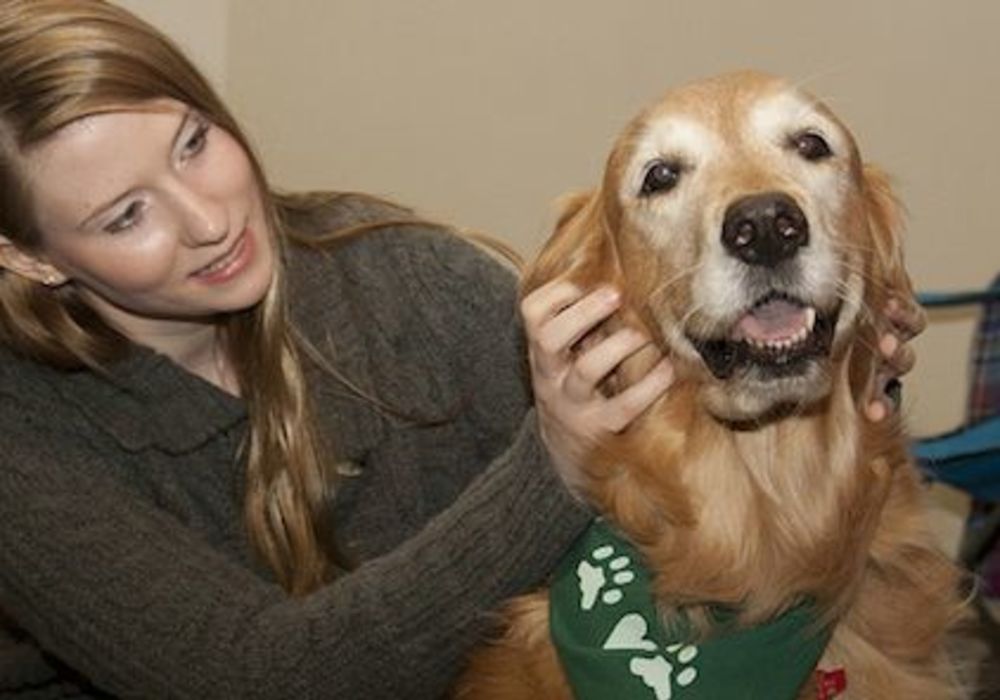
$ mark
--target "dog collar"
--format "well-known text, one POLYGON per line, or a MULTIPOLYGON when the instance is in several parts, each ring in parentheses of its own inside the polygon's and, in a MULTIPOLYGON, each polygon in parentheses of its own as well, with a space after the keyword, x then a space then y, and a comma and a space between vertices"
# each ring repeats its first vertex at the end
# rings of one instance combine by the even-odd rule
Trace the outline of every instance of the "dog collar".
POLYGON ((697 700, 705 697, 714 700, 793 700, 813 673, 832 632, 819 624, 812 605, 802 604, 761 625, 745 629, 735 626, 735 612, 720 607, 712 611, 713 627, 706 638, 695 639, 687 618, 682 614, 665 626, 654 607, 649 576, 636 549, 601 520, 597 520, 578 540, 558 566, 550 592, 550 632, 564 670, 577 700, 697 700))

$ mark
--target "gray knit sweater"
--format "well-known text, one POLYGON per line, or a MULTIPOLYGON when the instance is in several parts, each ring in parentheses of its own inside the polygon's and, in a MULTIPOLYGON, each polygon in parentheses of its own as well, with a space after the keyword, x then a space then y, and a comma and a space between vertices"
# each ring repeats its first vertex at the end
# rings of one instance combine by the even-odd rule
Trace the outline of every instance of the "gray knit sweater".
MULTIPOLYGON (((0 632, 0 697, 101 696, 215 698, 439 698, 501 600, 538 584, 585 525, 589 514, 565 494, 548 465, 530 411, 512 274, 471 246, 432 228, 370 232, 326 253, 295 249, 290 255, 290 288, 295 322, 346 378, 414 420, 395 418, 349 392, 330 374, 310 367, 310 381, 324 434, 335 447, 343 478, 335 502, 335 536, 362 564, 305 599, 290 599, 255 560, 242 526, 243 467, 234 456, 247 428, 244 403, 185 371, 166 358, 138 347, 105 378, 86 372, 64 373, 0 352, 0 607, 7 619, 0 632)), ((363 203, 345 201, 341 224, 373 216, 363 203)))

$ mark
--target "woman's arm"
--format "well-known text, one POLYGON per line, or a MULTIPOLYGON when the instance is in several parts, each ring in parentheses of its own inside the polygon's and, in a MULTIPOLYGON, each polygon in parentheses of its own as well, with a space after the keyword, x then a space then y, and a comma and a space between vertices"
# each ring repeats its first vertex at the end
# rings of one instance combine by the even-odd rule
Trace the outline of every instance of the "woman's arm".
MULTIPOLYGON (((427 355, 419 365, 441 367, 441 379, 470 390, 475 450, 446 445, 432 457, 451 460, 466 487, 420 527, 410 529, 402 543, 303 599, 292 600, 229 553, 217 550, 186 525, 111 476, 112 469, 86 438, 74 439, 26 397, 0 396, 0 425, 16 440, 0 457, 0 604, 46 649, 104 691, 126 696, 205 697, 439 697, 485 630, 487 615, 507 598, 538 584, 590 517, 589 512, 568 496, 549 464, 528 406, 527 379, 511 275, 456 242, 435 237, 388 238, 382 248, 360 247, 370 258, 351 258, 349 267, 358 277, 333 294, 323 278, 298 280, 326 293, 304 313, 321 327, 343 328, 344 315, 335 304, 364 280, 369 292, 389 295, 360 306, 362 327, 389 339, 382 352, 410 338, 410 320, 433 331, 401 356, 427 355), (491 460, 472 459, 479 449, 491 460), (378 264, 387 270, 373 279, 378 264)), ((433 458, 410 447, 411 430, 388 434, 379 469, 410 473, 433 458)), ((392 364, 398 357, 378 357, 376 373, 397 380, 414 368, 392 364)), ((375 495, 391 504, 391 493, 375 495)))
MULTIPOLYGON (((346 353, 367 356, 364 363, 397 390, 406 390, 405 375, 416 367, 431 368, 471 401, 459 404, 474 429, 471 449, 413 450, 410 430, 385 433, 376 469, 407 475, 426 461, 439 473, 445 462, 466 487, 419 528, 394 527, 411 533, 401 543, 306 598, 294 600, 118 481, 86 440, 71 442, 16 397, 0 397, 0 424, 22 438, 0 458, 0 507, 8 523, 0 533, 0 602, 48 650, 106 691, 128 696, 367 697, 437 698, 447 687, 470 647, 482 638, 486 615, 505 599, 540 583, 591 515, 569 496, 550 467, 529 402, 524 351, 512 274, 441 232, 370 234, 315 267, 297 270, 299 318, 318 329, 317 342, 329 328, 347 338, 345 318, 386 342, 376 348, 348 346, 346 353)), ((391 494, 374 494, 391 505, 391 494)), ((387 396, 407 402, 413 396, 387 396)))
POLYGON ((5 516, 0 534, 0 597, 6 610, 48 650, 89 678, 101 690, 123 696, 164 697, 439 697, 458 668, 471 639, 482 629, 481 614, 525 586, 536 573, 550 568, 588 516, 564 494, 547 464, 529 419, 511 446, 448 508, 397 549, 366 564, 311 595, 296 601, 209 545, 176 519, 139 499, 130 489, 103 475, 102 461, 83 444, 67 446, 65 436, 51 436, 13 402, 4 400, 0 423, 22 438, 5 451, 0 478, 0 510, 5 516), (546 532, 558 548, 538 540, 546 532))

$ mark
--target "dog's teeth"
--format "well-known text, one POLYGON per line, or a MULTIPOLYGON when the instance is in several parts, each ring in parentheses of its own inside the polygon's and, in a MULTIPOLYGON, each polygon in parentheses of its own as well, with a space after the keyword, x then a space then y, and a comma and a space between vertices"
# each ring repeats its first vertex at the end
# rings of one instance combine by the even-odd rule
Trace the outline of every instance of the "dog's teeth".
POLYGON ((806 312, 806 324, 805 328, 807 333, 812 331, 815 325, 817 315, 815 309, 811 307, 808 307, 805 312, 806 312))

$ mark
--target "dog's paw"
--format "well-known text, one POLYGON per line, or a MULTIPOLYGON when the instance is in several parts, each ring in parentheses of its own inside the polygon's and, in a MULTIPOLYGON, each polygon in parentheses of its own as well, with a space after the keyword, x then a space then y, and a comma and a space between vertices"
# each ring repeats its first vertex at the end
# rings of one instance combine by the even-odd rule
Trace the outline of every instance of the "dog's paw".
POLYGON ((607 605, 613 605, 621 601, 624 596, 621 587, 627 585, 635 580, 635 575, 629 568, 632 559, 626 555, 618 555, 614 545, 603 545, 591 551, 590 560, 582 560, 577 567, 580 593, 580 606, 582 610, 592 610, 598 600, 607 605))

